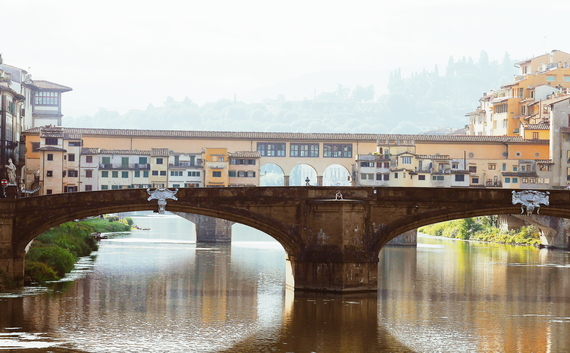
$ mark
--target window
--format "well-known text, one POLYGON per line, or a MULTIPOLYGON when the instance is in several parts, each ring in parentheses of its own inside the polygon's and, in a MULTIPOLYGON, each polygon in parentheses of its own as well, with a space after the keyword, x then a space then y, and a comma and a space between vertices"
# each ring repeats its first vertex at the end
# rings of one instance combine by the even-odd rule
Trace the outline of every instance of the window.
POLYGON ((75 161, 75 154, 70 153, 69 155, 68 153, 68 161, 73 162, 75 161))
POLYGON ((52 189, 47 189, 46 192, 47 195, 51 195, 53 193, 52 189))
POLYGON ((564 75, 564 79, 563 77, 564 82, 570 82, 570 75, 564 75))
POLYGON ((426 180, 425 175, 418 175, 418 180, 423 180, 421 181, 426 180))
POLYGON ((375 167, 375 163, 373 162, 360 162, 360 167, 375 167))
POLYGON ((149 176, 149 171, 143 171, 143 177, 148 178, 149 176))
POLYGON ((505 184, 510 183, 511 182, 511 178, 509 177, 505 177, 505 184))
POLYGON ((398 177, 398 173, 396 173, 398 172, 394 173, 394 178, 397 179, 398 177))
POLYGON ((494 113, 497 114, 502 113, 506 113, 508 110, 508 104, 498 104, 494 105, 494 113))
POLYGON ((442 181, 444 180, 444 176, 440 175, 434 175, 433 177, 432 175, 432 180, 435 181, 442 181))
POLYGON ((554 75, 547 75, 546 77, 546 81, 548 82, 552 82, 556 81, 556 76, 554 75))
POLYGON ((108 173, 110 172, 106 171, 102 171, 101 173, 101 177, 104 178, 108 178, 108 173))
POLYGON ((31 143, 32 147, 32 152, 38 152, 40 147, 40 143, 38 142, 33 142, 31 143))
POLYGON ((76 170, 69 170, 68 173, 68 177, 78 177, 78 171, 76 170))
POLYGON ((539 133, 537 132, 533 132, 533 137, 531 138, 535 139, 539 139, 539 133))
POLYGON ((200 176, 200 172, 198 171, 188 171, 187 176, 194 176, 197 177, 195 176, 199 177, 200 176))
POLYGON ((86 163, 93 163, 93 156, 86 156, 86 163))
POLYGON ((246 177, 247 173, 244 171, 238 171, 237 176, 240 177, 246 177))
POLYGON ((401 157, 402 163, 403 164, 412 164, 412 157, 410 156, 403 156, 401 157))
POLYGON ((171 171, 170 174, 170 176, 183 176, 183 171, 171 171))
POLYGON ((213 171, 212 173, 212 177, 214 177, 218 178, 222 176, 222 172, 220 171, 213 171))
POLYGON ((47 160, 49 161, 53 161, 53 155, 52 153, 48 153, 47 156, 47 160))
POLYGON ((319 145, 317 144, 296 144, 292 143, 291 145, 290 143, 290 157, 319 157, 319 145))
POLYGON ((53 171, 49 170, 46 171, 46 176, 49 177, 53 177, 53 171))
POLYGON ((85 191, 91 191, 93 190, 92 185, 85 185, 85 191))
POLYGON ((139 178, 140 176, 140 172, 139 170, 135 170, 134 172, 134 176, 135 178, 139 178))
POLYGON ((157 170, 153 170, 152 173, 153 176, 158 176, 159 174, 157 170))
POLYGON ((112 171, 112 178, 118 178, 118 171, 112 171))
POLYGON ((159 165, 163 164, 163 158, 156 158, 156 164, 160 164, 159 165))
POLYGON ((93 175, 93 170, 86 170, 85 173, 85 177, 87 178, 91 178, 93 175))
POLYGON ((502 171, 506 171, 507 169, 507 165, 508 164, 504 163, 502 165, 502 171))
POLYGON ((146 165, 147 163, 147 157, 139 157, 139 164, 142 165, 146 165))
POLYGON ((492 163, 491 163, 489 164, 488 165, 488 169, 491 170, 496 170, 496 164, 492 163))
POLYGON ((461 182, 465 181, 465 176, 462 174, 456 174, 455 177, 455 181, 457 182, 461 182))
POLYGON ((108 185, 101 185, 101 190, 108 190, 108 185))
POLYGON ((58 106, 59 102, 59 93, 57 92, 44 91, 40 91, 35 93, 34 98, 34 104, 37 105, 58 106))
POLYGON ((476 173, 477 171, 477 167, 475 166, 469 166, 469 172, 472 173, 476 173))
POLYGON ((167 175, 167 171, 160 171, 160 176, 166 176, 167 175))
POLYGON ((119 185, 113 185, 110 187, 114 190, 118 190, 119 189, 119 185))
POLYGON ((513 172, 517 172, 518 170, 518 166, 513 166, 513 172))
POLYGON ((126 178, 130 177, 127 175, 129 174, 128 171, 123 171, 121 172, 121 176, 122 178, 126 178))
POLYGON ((102 157, 102 164, 106 165, 110 165, 111 164, 111 160, 110 157, 102 157))
POLYGON ((48 145, 58 145, 58 138, 56 137, 46 137, 45 140, 45 144, 48 145))
POLYGON ((81 146, 81 142, 79 141, 70 141, 69 143, 68 141, 68 146, 74 146, 78 147, 81 146))
POLYGON ((328 158, 352 158, 352 144, 323 144, 323 157, 328 158))
POLYGON ((172 187, 177 188, 181 187, 180 186, 180 184, 173 184, 172 187))
POLYGON ((518 183, 518 178, 517 177, 513 177, 512 179, 512 183, 518 183))
POLYGON ((479 183, 479 179, 477 178, 472 178, 472 184, 478 184, 479 183))
POLYGON ((281 157, 285 157, 286 145, 285 143, 257 143, 257 149, 261 156, 267 156, 269 157, 274 156, 281 157))
POLYGON ((236 177, 236 171, 229 171, 229 177, 236 177))
POLYGON ((452 169, 458 169, 459 165, 459 163, 457 162, 453 162, 452 165, 452 169))

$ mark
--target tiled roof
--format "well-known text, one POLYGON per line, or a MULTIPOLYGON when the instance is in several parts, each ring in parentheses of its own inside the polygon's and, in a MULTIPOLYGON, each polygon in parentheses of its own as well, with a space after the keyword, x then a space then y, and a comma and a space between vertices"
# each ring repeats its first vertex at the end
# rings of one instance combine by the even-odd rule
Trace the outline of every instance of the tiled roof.
POLYGON ((524 124, 525 131, 526 130, 549 130, 550 128, 549 124, 542 123, 540 124, 524 124))
POLYGON ((152 148, 151 151, 151 156, 164 156, 168 157, 169 155, 169 149, 167 148, 152 148))
POLYGON ((121 155, 150 155, 152 151, 148 150, 118 150, 104 149, 100 149, 100 154, 121 155))
POLYGON ((448 155, 417 155, 417 158, 420 159, 424 159, 441 160, 448 160, 452 158, 448 155))
POLYGON ((99 154, 99 148, 82 148, 81 153, 83 155, 90 155, 99 154))
POLYGON ((41 80, 33 80, 33 85, 41 89, 46 89, 55 90, 63 92, 71 91, 73 89, 72 88, 54 83, 49 81, 41 80))
POLYGON ((542 164, 554 164, 553 160, 551 159, 537 159, 536 162, 542 164))
MULTIPOLYGON (((105 135, 119 137, 162 137, 169 138, 202 139, 214 138, 219 139, 238 139, 257 140, 259 141, 281 139, 291 140, 352 141, 367 141, 371 142, 375 141, 379 144, 394 142, 402 142, 413 144, 418 141, 427 142, 457 142, 474 143, 487 142, 510 143, 537 143, 533 140, 526 140, 519 136, 482 136, 460 135, 427 135, 383 134, 333 133, 304 133, 282 132, 241 132, 217 131, 160 130, 113 129, 92 128, 64 128, 65 132, 71 134, 80 134, 84 137, 89 136, 100 136, 105 135)), ((25 133, 37 133, 41 130, 39 126, 25 131, 25 133)))
POLYGON ((241 158, 260 158, 261 156, 259 152, 257 151, 235 151, 237 152, 229 153, 230 157, 241 158))
POLYGON ((69 140, 79 140, 83 137, 79 134, 71 134, 65 133, 63 137, 64 139, 69 140))
POLYGON ((65 152, 66 150, 66 149, 59 147, 51 146, 48 146, 37 149, 40 151, 60 151, 65 152))

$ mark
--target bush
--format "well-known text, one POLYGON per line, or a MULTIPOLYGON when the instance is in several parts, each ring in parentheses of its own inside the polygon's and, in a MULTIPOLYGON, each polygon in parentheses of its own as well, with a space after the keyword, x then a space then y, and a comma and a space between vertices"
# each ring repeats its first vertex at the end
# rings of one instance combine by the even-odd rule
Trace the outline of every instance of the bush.
POLYGON ((58 247, 55 245, 42 244, 37 246, 32 246, 28 254, 27 258, 32 261, 41 262, 53 269, 60 278, 73 269, 75 262, 77 258, 70 252, 66 249, 58 247))
POLYGON ((48 266, 44 263, 35 261, 26 261, 25 266, 25 277, 37 282, 43 283, 47 281, 54 281, 60 279, 60 278, 52 268, 48 266))

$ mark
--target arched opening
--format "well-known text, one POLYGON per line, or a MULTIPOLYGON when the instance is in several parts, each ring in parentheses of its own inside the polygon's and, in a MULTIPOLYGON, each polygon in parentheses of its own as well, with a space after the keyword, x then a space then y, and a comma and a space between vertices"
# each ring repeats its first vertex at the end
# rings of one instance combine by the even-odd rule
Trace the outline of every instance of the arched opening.
POLYGON ((343 166, 338 164, 328 165, 323 174, 323 186, 351 186, 350 179, 350 172, 343 166))
POLYGON ((284 173, 281 167, 276 164, 272 163, 267 163, 262 165, 260 169, 260 186, 284 186, 284 173))
POLYGON ((309 185, 314 186, 318 185, 317 174, 316 170, 310 165, 306 164, 297 164, 292 170, 290 174, 289 185, 292 186, 302 186, 309 185))

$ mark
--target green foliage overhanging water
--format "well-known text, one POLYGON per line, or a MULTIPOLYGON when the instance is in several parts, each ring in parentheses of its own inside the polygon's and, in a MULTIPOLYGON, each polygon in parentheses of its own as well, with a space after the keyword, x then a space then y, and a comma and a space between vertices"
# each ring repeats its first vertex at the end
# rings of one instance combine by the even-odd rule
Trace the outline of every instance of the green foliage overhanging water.
POLYGON ((60 279, 73 269, 75 263, 79 257, 87 256, 98 249, 98 245, 96 240, 91 234, 95 232, 116 232, 129 231, 132 221, 127 224, 111 219, 94 218, 85 221, 71 222, 64 223, 45 232, 38 236, 32 244, 25 258, 25 274, 26 282, 38 282, 55 281, 60 279))
POLYGON ((470 240, 506 244, 529 245, 536 245, 540 244, 540 235, 538 229, 532 225, 521 227, 518 231, 514 230, 505 231, 498 229, 497 216, 486 216, 482 217, 468 218, 442 222, 419 228, 420 232, 431 235, 464 240, 470 240))

